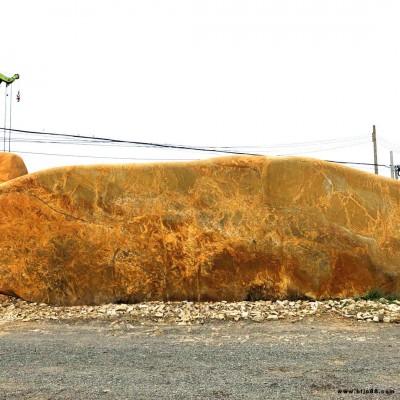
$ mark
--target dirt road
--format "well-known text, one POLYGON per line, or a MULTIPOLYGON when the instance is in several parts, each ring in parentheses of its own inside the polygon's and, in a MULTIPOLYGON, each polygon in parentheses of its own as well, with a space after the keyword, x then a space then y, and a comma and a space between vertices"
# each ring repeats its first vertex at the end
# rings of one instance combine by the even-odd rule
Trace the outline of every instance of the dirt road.
POLYGON ((71 321, 11 323, 0 326, 0 399, 218 399, 400 399, 400 354, 399 350, 400 328, 399 324, 374 324, 332 318, 328 320, 304 320, 293 324, 287 321, 251 322, 211 322, 203 325, 181 326, 166 324, 132 324, 121 321, 71 321), (358 394, 338 393, 348 389, 358 391, 358 394), (364 393, 371 389, 386 393, 364 393))

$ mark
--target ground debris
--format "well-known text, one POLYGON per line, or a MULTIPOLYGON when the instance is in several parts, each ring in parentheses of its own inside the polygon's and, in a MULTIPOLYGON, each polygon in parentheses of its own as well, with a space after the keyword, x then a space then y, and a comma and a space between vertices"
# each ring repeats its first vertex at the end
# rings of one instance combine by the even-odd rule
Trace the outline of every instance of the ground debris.
POLYGON ((176 302, 152 302, 132 304, 105 304, 98 306, 53 306, 42 303, 31 303, 18 298, 1 295, 0 300, 0 324, 22 321, 70 320, 74 319, 87 320, 91 319, 133 322, 173 323, 180 325, 202 324, 208 321, 216 320, 234 322, 246 320, 257 322, 272 322, 278 320, 286 320, 290 322, 302 321, 305 317, 311 320, 332 316, 339 318, 353 319, 362 323, 366 322, 385 323, 400 323, 400 300, 389 301, 382 299, 376 301, 348 299, 316 301, 306 300, 291 301, 287 300, 267 301, 258 301, 254 302, 246 301, 229 303, 225 301, 217 302, 192 302, 188 301, 176 302))

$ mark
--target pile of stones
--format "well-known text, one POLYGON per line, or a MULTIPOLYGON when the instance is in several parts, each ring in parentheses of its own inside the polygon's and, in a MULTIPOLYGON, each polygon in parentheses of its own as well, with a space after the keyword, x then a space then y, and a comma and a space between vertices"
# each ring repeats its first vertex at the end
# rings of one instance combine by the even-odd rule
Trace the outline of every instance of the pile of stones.
POLYGON ((230 303, 225 301, 217 302, 150 302, 134 304, 106 304, 98 306, 51 306, 44 303, 39 304, 27 302, 17 298, 0 295, 0 324, 18 321, 75 320, 91 320, 96 319, 100 320, 140 322, 174 323, 180 325, 187 325, 206 322, 212 320, 242 321, 247 320, 257 322, 281 320, 287 320, 293 322, 301 321, 305 318, 310 319, 329 317, 335 317, 352 319, 362 322, 391 323, 400 323, 400 300, 389 301, 383 298, 376 301, 348 299, 318 301, 302 300, 292 301, 286 300, 250 302, 246 301, 230 303))

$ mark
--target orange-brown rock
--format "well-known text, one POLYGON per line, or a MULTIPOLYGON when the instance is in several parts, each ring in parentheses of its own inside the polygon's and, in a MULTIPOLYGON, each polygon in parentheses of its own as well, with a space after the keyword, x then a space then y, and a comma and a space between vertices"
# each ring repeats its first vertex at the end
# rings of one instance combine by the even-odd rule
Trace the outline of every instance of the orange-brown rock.
POLYGON ((366 293, 375 288, 385 294, 400 295, 400 182, 326 162, 302 158, 229 157, 189 163, 169 163, 128 165, 64 167, 34 173, 0 185, 0 293, 10 294, 32 301, 66 305, 93 304, 116 301, 133 302, 144 300, 232 300, 296 297, 320 298, 353 296, 366 293))
POLYGON ((0 155, 0 184, 13 179, 27 174, 28 172, 25 165, 24 161, 20 157, 16 155, 11 153, 1 152, 0 155))

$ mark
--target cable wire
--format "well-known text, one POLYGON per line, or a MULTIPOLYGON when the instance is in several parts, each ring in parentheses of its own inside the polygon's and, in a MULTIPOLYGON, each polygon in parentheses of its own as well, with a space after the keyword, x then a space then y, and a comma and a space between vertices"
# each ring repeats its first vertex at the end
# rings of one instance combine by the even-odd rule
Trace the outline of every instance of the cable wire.
MULTIPOLYGON (((365 140, 365 144, 368 142, 365 136, 356 136, 348 138, 342 138, 316 141, 314 142, 300 142, 289 144, 285 144, 265 146, 196 146, 169 144, 165 144, 150 142, 145 142, 131 141, 107 138, 84 136, 73 134, 65 134, 45 132, 40 132, 12 129, 12 131, 23 133, 38 135, 47 135, 66 138, 70 138, 62 143, 72 144, 72 140, 85 141, 85 143, 101 144, 104 145, 109 144, 116 145, 121 144, 125 145, 128 144, 140 147, 154 147, 208 152, 214 152, 230 154, 246 155, 261 156, 262 154, 254 152, 231 150, 234 149, 243 149, 247 148, 252 149, 271 149, 285 147, 291 147, 308 146, 314 144, 329 145, 332 143, 349 143, 348 147, 355 145, 362 144, 361 139, 365 140)), ((331 150, 331 146, 327 148, 322 148, 319 150, 313 150, 312 152, 331 150)), ((43 141, 46 143, 50 143, 50 141, 43 141)), ((292 153, 296 155, 301 153, 292 153)))
MULTIPOLYGON (((66 138, 77 140, 83 140, 90 141, 94 143, 98 143, 102 142, 108 144, 128 144, 142 147, 159 148, 164 148, 195 151, 222 153, 236 155, 265 156, 261 154, 233 151, 215 148, 211 148, 184 145, 164 144, 152 142, 132 141, 117 139, 89 136, 84 136, 73 134, 64 134, 49 132, 42 132, 14 129, 10 129, 10 131, 28 134, 66 138)), ((26 152, 20 151, 20 153, 32 154, 49 155, 60 156, 79 157, 111 159, 124 159, 135 160, 135 158, 100 157, 98 156, 70 155, 62 154, 40 153, 26 152)), ((326 161, 332 163, 353 165, 374 166, 376 164, 371 163, 325 160, 326 161)), ((378 166, 383 167, 390 168, 390 166, 383 164, 377 164, 378 166)), ((138 160, 149 160, 153 161, 156 159, 147 159, 139 158, 138 160)), ((181 159, 169 159, 176 161, 181 159)))
POLYGON ((199 159, 178 159, 174 158, 170 159, 152 158, 146 158, 124 157, 119 157, 97 156, 80 155, 66 154, 52 153, 36 152, 16 151, 16 153, 26 154, 43 155, 51 156, 79 158, 105 159, 120 160, 132 160, 155 161, 190 161, 201 160, 199 159))
POLYGON ((83 136, 71 134, 61 134, 45 132, 38 132, 22 130, 12 129, 10 130, 14 132, 27 133, 41 135, 45 135, 63 137, 91 139, 96 140, 100 140, 105 142, 116 143, 124 143, 142 145, 147 147, 162 148, 166 148, 197 151, 208 152, 224 153, 229 154, 242 155, 261 156, 261 154, 221 150, 215 149, 217 148, 208 149, 201 147, 190 146, 184 145, 177 145, 154 143, 150 142, 132 141, 123 140, 119 139, 115 139, 107 138, 83 136))

